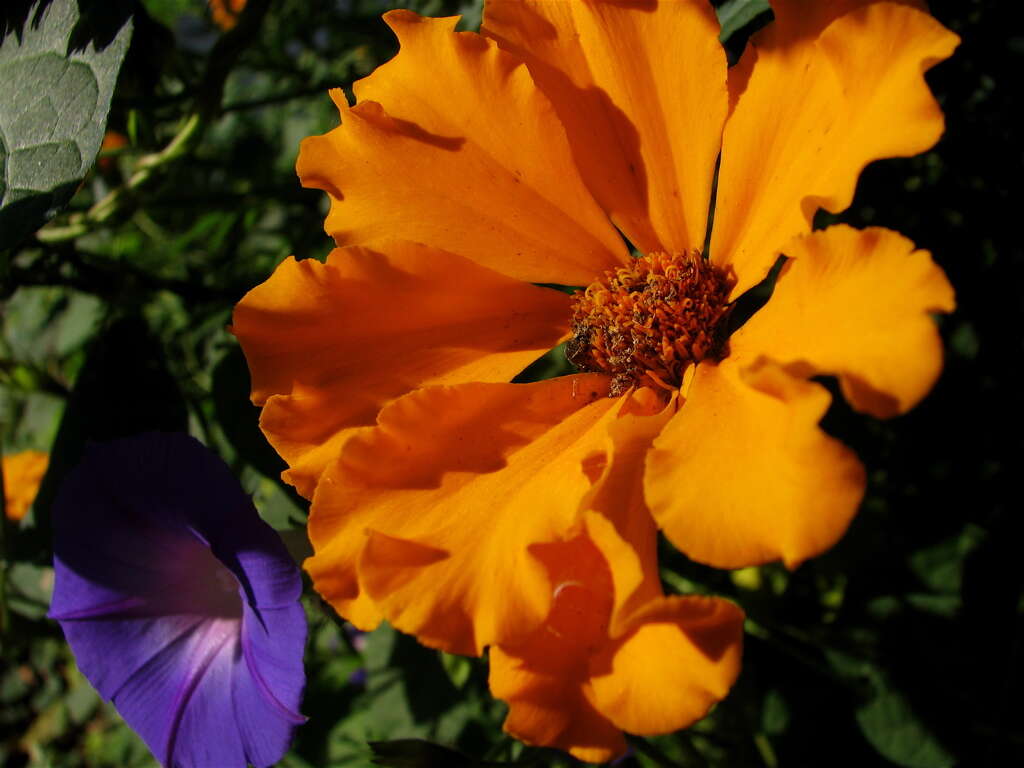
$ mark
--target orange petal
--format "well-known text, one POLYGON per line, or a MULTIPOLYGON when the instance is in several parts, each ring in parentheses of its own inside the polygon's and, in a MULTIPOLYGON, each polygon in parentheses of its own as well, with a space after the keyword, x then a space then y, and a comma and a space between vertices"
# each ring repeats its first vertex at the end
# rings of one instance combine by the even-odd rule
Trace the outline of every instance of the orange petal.
POLYGON ((546 0, 487 0, 483 32, 526 61, 536 81, 552 101, 568 133, 576 161, 589 188, 625 235, 644 252, 664 250, 676 253, 703 247, 711 186, 727 106, 725 54, 718 40, 719 26, 711 5, 703 0, 679 0, 665 3, 553 2, 546 0))
MULTIPOLYGON (((583 458, 605 443, 605 417, 617 402, 607 397, 608 377, 590 374, 526 384, 477 384, 425 388, 397 400, 381 410, 378 427, 361 431, 346 443, 339 460, 325 472, 313 502, 309 531, 316 554, 306 563, 318 590, 334 605, 337 596, 324 586, 323 576, 339 573, 369 595, 396 628, 415 635, 425 644, 456 653, 479 654, 485 645, 529 633, 547 615, 551 590, 545 571, 528 551, 530 544, 558 539, 577 522, 579 504, 591 483, 582 466, 583 458)), ((352 600, 351 587, 340 598, 352 600)))
POLYGON ((794 236, 810 231, 815 212, 821 207, 836 213, 850 205, 859 173, 870 162, 882 158, 914 155, 932 147, 943 131, 943 117, 923 78, 924 71, 951 55, 959 39, 926 14, 905 5, 883 2, 812 3, 788 1, 775 4, 778 21, 753 39, 756 56, 750 78, 725 126, 711 253, 716 262, 732 266, 738 277, 734 297, 761 280, 774 262, 780 248, 794 236), (851 11, 835 18, 835 10, 852 7, 851 11), (808 15, 808 7, 831 6, 808 15))
MULTIPOLYGON (((314 514, 310 516, 308 532, 316 553, 303 562, 303 567, 310 575, 316 590, 339 614, 360 630, 371 631, 376 628, 384 617, 382 610, 373 599, 361 586, 355 566, 366 540, 361 531, 355 530, 345 536, 330 537, 329 533, 320 535, 323 524, 314 529, 314 522, 319 523, 314 514)), ((332 477, 329 470, 326 477, 332 477)))
POLYGON ((587 533, 609 563, 615 586, 615 598, 611 621, 611 635, 620 634, 633 613, 651 599, 662 595, 657 557, 657 530, 643 495, 644 459, 653 441, 676 412, 675 398, 665 405, 651 389, 642 389, 622 398, 623 406, 609 423, 607 449, 590 458, 586 465, 600 472, 581 508, 599 513, 587 516, 587 533))
POLYGON ((301 145, 297 169, 303 184, 326 190, 332 198, 326 228, 339 245, 372 242, 388 238, 408 239, 453 251, 507 275, 532 282, 584 285, 628 257, 623 242, 580 179, 563 128, 549 102, 520 61, 477 34, 453 32, 457 19, 426 19, 408 11, 393 11, 384 16, 402 44, 397 57, 354 86, 360 104, 349 109, 339 91, 336 96, 343 124, 324 136, 308 138, 301 145))
POLYGON ((516 281, 455 255, 412 243, 384 243, 379 251, 355 247, 333 251, 327 262, 285 260, 267 282, 250 291, 235 308, 233 331, 240 340, 252 374, 254 403, 267 403, 260 423, 271 442, 291 467, 286 479, 310 497, 321 471, 334 458, 348 428, 372 424, 382 404, 419 386, 474 381, 507 381, 553 345, 566 332, 570 298, 563 293, 516 281))
POLYGON ((3 474, 4 508, 6 518, 15 521, 19 521, 24 518, 35 499, 41 482, 49 464, 49 454, 30 450, 4 456, 0 465, 0 470, 3 474))
MULTIPOLYGON (((840 17, 871 4, 886 0, 829 0, 825 3, 818 0, 771 0, 775 27, 784 40, 790 44, 813 43, 820 35, 823 30, 840 17)), ((927 3, 923 0, 891 0, 891 1, 927 13, 927 3)), ((762 37, 771 37, 770 33, 762 33, 762 37)))
POLYGON ((664 733, 691 724, 725 695, 738 673, 743 616, 737 607, 728 602, 710 598, 664 598, 656 587, 656 595, 631 617, 622 636, 609 635, 609 618, 616 593, 622 583, 615 572, 623 562, 638 560, 630 545, 615 534, 614 526, 606 517, 594 512, 585 514, 583 532, 573 538, 532 547, 531 551, 544 565, 554 588, 549 615, 544 623, 520 643, 492 647, 490 682, 493 694, 507 701, 510 708, 505 730, 527 743, 561 748, 584 760, 603 761, 618 755, 625 748, 619 730, 641 733, 664 733))
POLYGON ((934 264, 927 251, 916 251, 912 242, 895 232, 875 227, 860 232, 847 226, 836 226, 795 240, 784 249, 789 259, 783 267, 769 303, 730 338, 730 357, 737 361, 752 361, 764 354, 802 378, 824 373, 838 376, 845 396, 854 408, 884 419, 905 412, 921 400, 934 383, 942 368, 942 342, 930 313, 954 310, 953 290, 941 269, 934 264))
POLYGON ((565 666, 553 666, 544 662, 551 659, 551 648, 539 642, 535 645, 511 653, 495 645, 489 651, 489 681, 492 694, 508 703, 509 711, 502 728, 515 738, 528 744, 561 749, 587 763, 604 763, 624 754, 627 745, 621 730, 594 708, 589 699, 590 689, 585 661, 566 659, 565 666))
POLYGON ((727 359, 718 366, 704 362, 697 366, 688 399, 654 443, 647 461, 645 492, 654 517, 674 545, 694 560, 720 568, 738 568, 780 559, 790 568, 832 546, 844 533, 862 498, 865 482, 864 470, 854 454, 816 426, 831 402, 828 392, 822 386, 792 376, 766 359, 744 369, 727 359))
POLYGON ((626 745, 621 733, 608 719, 595 710, 590 701, 588 657, 607 642, 607 626, 612 600, 611 574, 602 554, 585 535, 577 535, 570 539, 534 545, 530 551, 547 572, 552 592, 549 613, 544 623, 519 643, 491 647, 489 683, 493 694, 510 705, 503 729, 525 743, 564 749, 583 761, 604 762, 622 753, 626 745))
POLYGON ((590 680, 593 706, 622 730, 641 735, 666 733, 688 726, 707 715, 711 707, 727 694, 740 671, 744 614, 738 607, 729 601, 708 597, 669 597, 652 600, 644 610, 634 616, 632 632, 620 642, 608 645, 590 660, 590 680))
MULTIPOLYGON (((632 594, 633 611, 610 621, 607 640, 591 655, 588 666, 589 702, 620 729, 637 734, 665 733, 689 726, 706 715, 711 707, 725 696, 739 673, 744 619, 741 609, 728 601, 705 597, 663 597, 654 561, 654 580, 632 594), (642 592, 647 599, 637 600, 642 592)), ((615 603, 621 603, 620 588, 629 584, 621 577, 630 561, 640 559, 631 542, 617 537, 609 519, 591 512, 584 518, 586 534, 604 557, 615 591, 615 603)), ((671 404, 656 416, 663 421, 674 409, 671 404)))
POLYGON ((346 381, 334 386, 308 387, 296 382, 289 394, 271 396, 264 405, 259 421, 260 427, 267 439, 288 466, 281 474, 282 479, 293 486, 305 498, 312 499, 319 478, 330 462, 337 458, 342 445, 355 427, 364 421, 353 417, 353 408, 361 407, 364 413, 371 413, 375 404, 354 398, 346 381))

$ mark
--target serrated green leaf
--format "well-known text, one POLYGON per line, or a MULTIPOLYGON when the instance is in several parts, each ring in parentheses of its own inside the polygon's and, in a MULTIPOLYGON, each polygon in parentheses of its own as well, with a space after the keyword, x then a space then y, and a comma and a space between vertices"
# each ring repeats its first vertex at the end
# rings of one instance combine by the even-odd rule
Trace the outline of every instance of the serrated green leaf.
POLYGON ((71 50, 71 37, 80 19, 76 0, 52 0, 39 15, 37 2, 23 28, 9 32, 0 43, 0 79, 5 85, 4 99, 0 103, 0 249, 9 248, 44 223, 65 204, 94 161, 102 141, 114 85, 130 39, 131 23, 127 21, 107 45, 99 47, 93 42, 78 50, 71 50))

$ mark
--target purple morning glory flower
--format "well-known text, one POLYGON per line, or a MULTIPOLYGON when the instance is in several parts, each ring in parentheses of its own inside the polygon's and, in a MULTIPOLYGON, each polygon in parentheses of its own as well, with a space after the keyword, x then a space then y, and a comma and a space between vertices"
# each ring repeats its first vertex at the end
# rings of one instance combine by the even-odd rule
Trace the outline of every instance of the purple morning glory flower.
POLYGON ((306 719, 298 712, 304 682, 303 655, 306 633, 299 572, 276 533, 259 518, 253 504, 223 462, 193 438, 183 434, 150 433, 94 446, 64 482, 53 507, 55 584, 50 616, 60 622, 81 670, 103 697, 108 698, 166 768, 225 768, 272 765, 286 752, 295 726, 306 719))

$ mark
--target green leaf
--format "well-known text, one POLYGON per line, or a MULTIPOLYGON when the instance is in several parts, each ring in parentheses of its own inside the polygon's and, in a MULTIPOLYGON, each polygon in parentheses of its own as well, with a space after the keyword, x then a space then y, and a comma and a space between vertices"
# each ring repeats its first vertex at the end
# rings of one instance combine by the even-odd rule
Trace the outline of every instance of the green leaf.
POLYGON ((11 608, 14 612, 31 619, 39 619, 45 616, 51 597, 54 577, 52 568, 23 562, 13 563, 8 572, 10 593, 8 597, 11 608))
POLYGON ((0 43, 0 79, 6 86, 0 109, 0 249, 9 248, 47 221, 66 203, 94 161, 102 141, 114 86, 131 36, 131 21, 126 22, 110 41, 89 42, 78 50, 70 43, 79 21, 78 3, 74 0, 52 0, 40 14, 40 2, 30 11, 26 25, 9 32, 0 43))
POLYGON ((965 558, 983 542, 985 535, 984 530, 972 524, 967 524, 959 534, 927 549, 916 552, 911 556, 909 561, 911 569, 924 585, 936 593, 960 595, 965 558))
POLYGON ((443 668, 438 652, 424 647, 413 638, 397 631, 387 625, 382 626, 366 636, 365 660, 368 674, 367 689, 374 699, 368 710, 379 733, 415 737, 428 735, 444 713, 454 708, 459 702, 460 697, 443 668), (431 697, 417 696, 418 691, 431 691, 431 697))
POLYGON ((826 655, 832 667, 843 676, 855 682, 865 693, 865 702, 857 708, 856 719, 865 738, 885 759, 905 768, 950 768, 955 760, 915 712, 904 695, 894 686, 886 673, 873 663, 835 650, 827 650, 826 655))
POLYGON ((865 706, 858 710, 857 719, 864 735, 880 754, 898 765, 908 768, 947 768, 955 763, 954 759, 935 739, 917 718, 906 699, 899 692, 885 687, 865 706))
POLYGON ((727 0, 716 10, 721 28, 720 40, 724 42, 759 15, 771 9, 768 0, 727 0))
POLYGON ((790 720, 789 707, 784 697, 778 690, 772 689, 766 693, 763 706, 761 727, 764 732, 771 735, 777 735, 785 732, 790 720))
POLYGON ((453 685, 461 690, 469 679, 472 672, 472 661, 467 657, 444 653, 440 653, 440 658, 443 667, 453 685))

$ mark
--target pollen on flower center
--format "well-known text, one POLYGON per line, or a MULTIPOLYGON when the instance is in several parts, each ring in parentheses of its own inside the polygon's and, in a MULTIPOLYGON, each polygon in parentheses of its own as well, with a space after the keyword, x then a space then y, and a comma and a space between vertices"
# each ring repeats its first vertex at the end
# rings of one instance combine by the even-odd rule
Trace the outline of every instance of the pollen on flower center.
POLYGON ((636 258, 628 265, 608 272, 574 297, 571 327, 573 335, 566 345, 566 357, 580 370, 613 374, 610 395, 621 395, 631 386, 680 386, 686 367, 707 358, 720 359, 724 356, 723 321, 729 312, 728 296, 732 281, 725 273, 694 250, 683 254, 654 253, 636 258))

